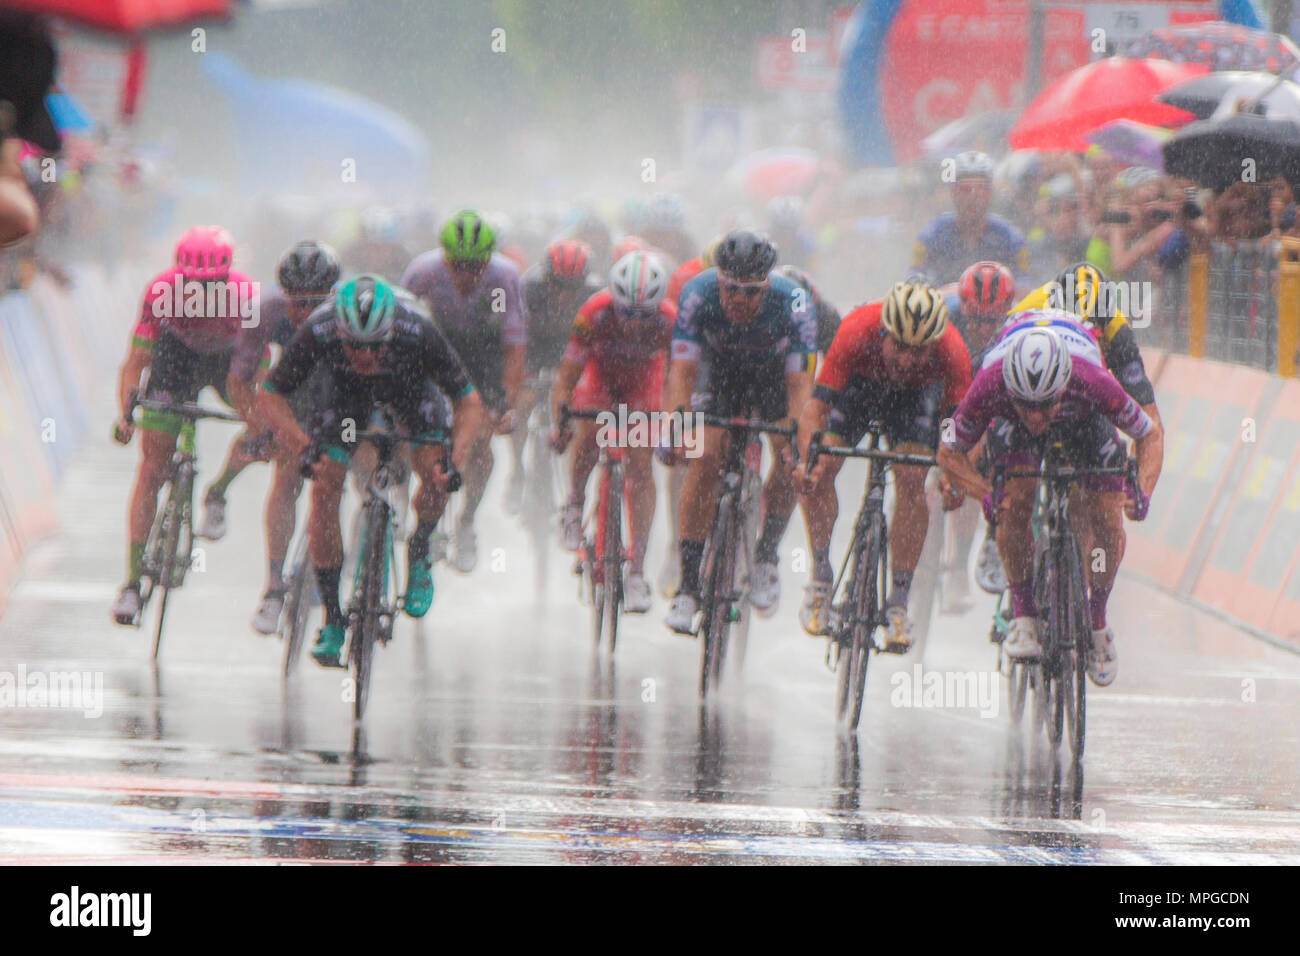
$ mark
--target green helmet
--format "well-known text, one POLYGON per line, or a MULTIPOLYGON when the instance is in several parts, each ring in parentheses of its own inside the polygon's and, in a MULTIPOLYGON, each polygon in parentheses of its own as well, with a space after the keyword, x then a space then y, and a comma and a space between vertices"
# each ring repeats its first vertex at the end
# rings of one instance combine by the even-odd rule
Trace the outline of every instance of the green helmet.
POLYGON ((379 275, 367 274, 351 279, 340 287, 335 298, 335 322, 340 332, 346 339, 359 344, 366 344, 387 341, 391 336, 396 316, 396 298, 392 287, 379 275))
POLYGON ((444 226, 440 238, 447 260, 455 262, 485 262, 490 258, 495 246, 495 236, 493 230, 485 220, 472 210, 462 210, 450 218, 444 226))

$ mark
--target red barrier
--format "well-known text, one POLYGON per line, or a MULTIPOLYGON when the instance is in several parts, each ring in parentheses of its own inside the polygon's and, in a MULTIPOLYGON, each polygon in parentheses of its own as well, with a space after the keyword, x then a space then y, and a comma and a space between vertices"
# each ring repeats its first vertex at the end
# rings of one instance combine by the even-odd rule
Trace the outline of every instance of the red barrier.
POLYGON ((1257 416, 1258 406, 1270 382, 1270 375, 1253 369, 1194 359, 1180 354, 1162 357, 1156 382, 1157 400, 1166 434, 1163 470, 1146 523, 1129 523, 1125 565, 1144 573, 1166 588, 1177 589, 1207 529, 1214 503, 1223 492, 1232 465, 1252 447, 1243 442, 1243 420, 1257 416))
POLYGON ((1227 506, 1192 595, 1248 623, 1279 636, 1300 640, 1300 382, 1286 382, 1266 419, 1259 423, 1255 442, 1251 444, 1240 480, 1228 490, 1227 506))

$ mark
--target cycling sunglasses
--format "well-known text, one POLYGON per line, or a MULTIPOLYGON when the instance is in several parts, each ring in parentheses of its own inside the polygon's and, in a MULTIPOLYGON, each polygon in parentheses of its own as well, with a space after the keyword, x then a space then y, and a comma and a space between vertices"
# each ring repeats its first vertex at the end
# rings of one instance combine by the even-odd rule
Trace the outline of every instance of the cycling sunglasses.
POLYGON ((729 295, 739 295, 749 298, 755 298, 760 296, 770 287, 767 279, 744 282, 738 281, 723 277, 719 280, 721 288, 729 295))

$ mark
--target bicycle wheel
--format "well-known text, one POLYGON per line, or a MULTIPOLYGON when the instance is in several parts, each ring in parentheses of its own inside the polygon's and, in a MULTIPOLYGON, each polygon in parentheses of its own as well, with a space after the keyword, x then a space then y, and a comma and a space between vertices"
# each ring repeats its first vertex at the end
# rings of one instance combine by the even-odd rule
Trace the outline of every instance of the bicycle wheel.
MULTIPOLYGON (((184 512, 180 494, 184 489, 185 482, 183 476, 175 476, 168 484, 168 497, 164 507, 160 539, 161 559, 157 584, 162 588, 151 659, 156 660, 159 654, 169 594, 174 588, 178 588, 183 580, 183 571, 178 570, 178 565, 182 560, 180 546, 184 512)), ((188 566, 189 556, 187 551, 183 559, 188 566)))
POLYGON ((315 591, 314 575, 307 551, 306 535, 303 535, 298 545, 290 579, 286 592, 286 600, 282 620, 282 635, 285 643, 282 673, 287 680, 296 668, 304 641, 315 591))
POLYGON ((544 592, 548 577, 549 560, 548 547, 555 512, 554 492, 555 482, 555 465, 547 434, 535 413, 528 440, 531 444, 523 510, 526 524, 533 546, 536 590, 544 592))
POLYGON ((1067 617, 1070 627, 1069 650, 1063 671, 1069 674, 1072 685, 1066 698, 1066 716, 1069 729, 1069 743, 1072 756, 1077 761, 1083 756, 1086 733, 1086 705, 1087 661, 1091 632, 1086 613, 1086 592, 1081 561, 1075 543, 1070 541, 1066 556, 1067 574, 1067 617))
POLYGON ((856 732, 861 716, 866 680, 878 610, 884 532, 881 514, 875 512, 870 519, 863 551, 858 552, 850 588, 848 604, 852 614, 847 633, 847 659, 841 657, 840 666, 845 671, 841 676, 837 703, 844 729, 850 733, 856 732))
POLYGON ((620 611, 622 600, 622 569, 623 549, 622 540, 623 478, 621 466, 616 462, 611 462, 604 474, 610 488, 604 502, 604 530, 603 559, 605 637, 608 651, 612 654, 616 645, 620 611))
POLYGON ((754 610, 747 599, 755 568, 759 512, 762 484, 757 473, 747 471, 741 498, 742 519, 740 523, 740 538, 734 578, 738 617, 733 626, 729 642, 728 656, 731 660, 732 673, 738 675, 742 671, 754 610))
POLYGON ((713 531, 708 547, 710 558, 703 603, 700 694, 705 697, 718 684, 724 658, 730 620, 729 584, 734 578, 735 554, 731 544, 734 517, 732 496, 728 493, 720 501, 713 531))
POLYGON ((349 656, 354 678, 354 719, 359 722, 364 716, 370 689, 374 649, 379 637, 381 604, 387 570, 384 529, 387 520, 382 503, 367 508, 362 545, 362 562, 359 612, 354 623, 349 656))
POLYGON ((1022 718, 1029 689, 1030 677, 1030 667, 1020 662, 1011 662, 1011 671, 1007 678, 1008 684, 1008 711, 1013 724, 1018 726, 1022 718))

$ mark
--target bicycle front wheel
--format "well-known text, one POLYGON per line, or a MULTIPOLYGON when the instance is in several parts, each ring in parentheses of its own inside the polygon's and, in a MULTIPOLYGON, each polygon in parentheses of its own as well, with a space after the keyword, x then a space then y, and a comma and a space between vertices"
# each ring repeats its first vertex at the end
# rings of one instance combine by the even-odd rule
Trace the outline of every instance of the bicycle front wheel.
POLYGON ((1086 734, 1086 709, 1087 657, 1091 641, 1091 631, 1086 612, 1086 591, 1082 566, 1077 547, 1072 544, 1066 558, 1067 568, 1067 618, 1070 627, 1069 654, 1062 671, 1069 674, 1071 683, 1066 698, 1066 715, 1071 753, 1075 761, 1082 759, 1086 734))
POLYGON ((734 515, 732 498, 728 494, 719 502, 717 516, 707 549, 709 565, 707 571, 703 603, 700 693, 705 698, 720 679, 730 624, 730 584, 734 580, 735 554, 732 544, 734 515))
POLYGON ((837 708, 844 730, 855 734, 860 721, 865 691, 866 678, 878 612, 883 536, 882 516, 877 512, 870 519, 865 543, 857 553, 847 604, 853 616, 844 633, 847 643, 841 652, 839 681, 837 691, 837 708))
POLYGON ((616 645, 622 599, 622 570, 623 548, 622 538, 623 482, 622 469, 614 462, 607 469, 608 493, 605 497, 605 509, 603 557, 604 571, 605 636, 608 651, 612 654, 616 645))
POLYGON ((381 609, 387 576, 386 530, 387 517, 379 507, 367 512, 363 535, 359 614, 355 620, 349 654, 354 683, 354 719, 359 722, 364 716, 370 692, 374 650, 379 638, 381 609))
POLYGON ((156 660, 159 653, 169 595, 172 589, 180 587, 185 572, 179 567, 183 559, 188 566, 189 554, 181 555, 182 528, 185 516, 184 506, 179 494, 185 489, 177 487, 186 483, 178 476, 169 483, 167 500, 164 507, 159 544, 161 560, 158 565, 159 576, 156 583, 161 589, 151 660, 156 660))
POLYGON ((311 563, 306 551, 306 535, 300 541, 287 590, 282 625, 284 642, 283 677, 287 680, 295 670, 301 654, 315 590, 315 583, 311 563))

